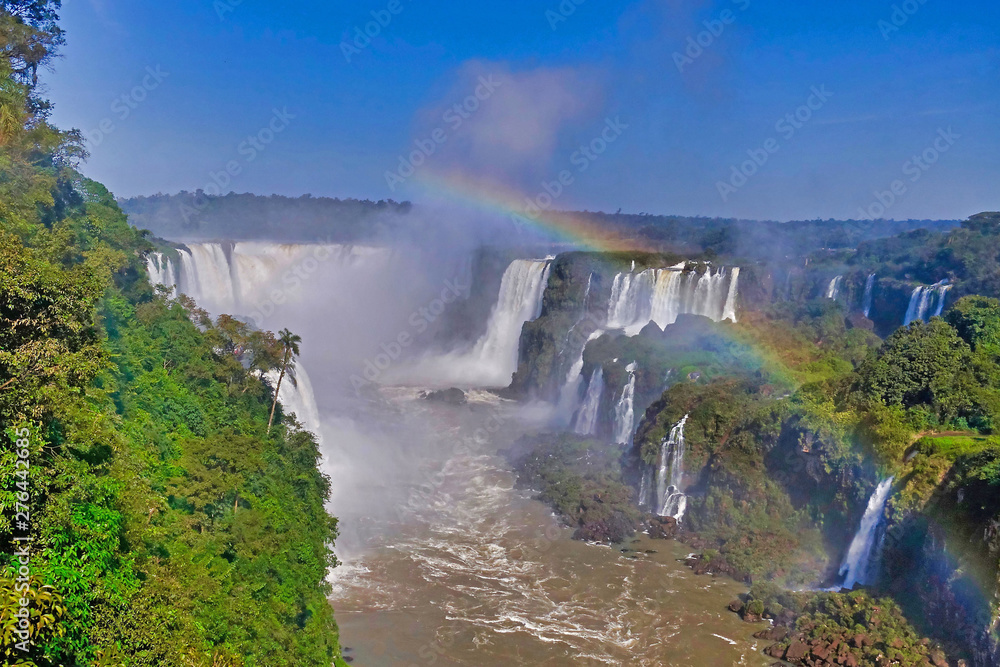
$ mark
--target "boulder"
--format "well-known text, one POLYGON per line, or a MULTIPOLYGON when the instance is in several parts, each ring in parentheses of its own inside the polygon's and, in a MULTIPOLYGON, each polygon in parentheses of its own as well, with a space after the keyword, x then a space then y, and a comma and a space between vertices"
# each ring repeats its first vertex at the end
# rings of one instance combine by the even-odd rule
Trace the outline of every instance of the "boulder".
POLYGON ((677 519, 671 517, 651 516, 649 522, 648 533, 651 538, 656 539, 672 539, 677 535, 678 529, 677 519))
POLYGON ((790 662, 800 661, 810 652, 810 646, 800 641, 796 640, 791 643, 786 652, 784 658, 790 662))
POLYGON ((444 403, 451 405, 463 405, 467 403, 467 396, 463 390, 456 388, 446 389, 421 393, 421 397, 425 400, 444 403))

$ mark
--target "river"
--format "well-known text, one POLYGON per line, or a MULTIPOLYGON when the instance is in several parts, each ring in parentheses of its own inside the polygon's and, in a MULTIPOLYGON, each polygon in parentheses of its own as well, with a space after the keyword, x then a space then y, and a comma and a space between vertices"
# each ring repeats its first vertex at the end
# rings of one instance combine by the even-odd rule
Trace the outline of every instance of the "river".
POLYGON ((640 537, 628 551, 574 541, 547 507, 514 487, 513 475, 497 452, 544 422, 543 416, 484 392, 471 392, 468 405, 454 406, 425 401, 415 389, 382 388, 383 402, 371 410, 379 411, 382 431, 413 444, 421 453, 403 467, 410 473, 406 483, 387 473, 378 496, 396 498, 393 512, 370 512, 345 500, 368 492, 378 476, 337 476, 331 510, 341 517, 342 532, 353 540, 350 558, 333 572, 334 592, 332 599, 347 654, 359 667, 453 665, 485 667, 496 665, 669 665, 673 667, 772 664, 760 651, 766 644, 750 636, 763 625, 746 624, 725 608, 745 587, 726 579, 695 575, 680 561, 688 552, 683 544, 640 537), (337 498, 345 499, 339 512, 337 498))

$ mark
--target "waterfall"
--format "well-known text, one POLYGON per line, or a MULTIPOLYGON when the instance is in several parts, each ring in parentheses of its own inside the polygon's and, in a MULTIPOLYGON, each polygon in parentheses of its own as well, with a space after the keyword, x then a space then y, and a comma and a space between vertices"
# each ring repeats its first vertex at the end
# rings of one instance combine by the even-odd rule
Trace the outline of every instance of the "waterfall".
POLYGON ((645 509, 649 509, 653 502, 652 493, 654 482, 653 478, 654 472, 654 467, 645 465, 640 482, 639 497, 639 507, 645 509))
POLYGON ((626 445, 631 444, 634 426, 634 399, 637 365, 634 361, 626 367, 628 378, 615 409, 614 430, 615 435, 614 443, 626 445))
POLYGON ((738 297, 739 268, 713 270, 709 268, 703 273, 685 272, 681 266, 664 269, 647 269, 638 273, 620 273, 615 276, 606 318, 607 329, 623 329, 628 336, 635 335, 650 322, 655 322, 661 329, 673 323, 680 314, 696 314, 718 321, 725 319, 736 321, 736 305, 738 297))
POLYGON ((176 286, 178 280, 174 265, 167 256, 160 252, 152 252, 147 255, 146 260, 147 269, 150 277, 150 281, 153 286, 160 285, 171 287, 176 286))
POLYGON ((937 301, 933 315, 934 316, 941 316, 946 302, 946 296, 948 292, 952 287, 952 286, 944 281, 942 281, 936 285, 937 301))
POLYGON ((843 278, 843 275, 838 275, 831 280, 826 291, 826 299, 836 300, 839 295, 843 278))
POLYGON ((589 382, 586 395, 577 413, 573 427, 575 433, 581 435, 591 435, 595 434, 598 420, 601 397, 603 392, 603 369, 599 365, 594 371, 589 382))
POLYGON ((729 288, 726 301, 724 306, 722 319, 730 321, 734 323, 737 322, 736 310, 738 298, 738 282, 740 271, 740 267, 733 267, 730 271, 730 279, 729 288))
POLYGON ((388 249, 348 245, 282 244, 259 242, 239 242, 234 244, 212 243, 192 243, 178 250, 179 265, 160 253, 150 253, 146 260, 152 284, 177 285, 179 291, 195 299, 198 304, 214 314, 234 314, 235 310, 251 311, 259 307, 258 300, 268 300, 270 289, 279 288, 283 299, 291 296, 295 289, 314 274, 321 263, 329 263, 335 266, 352 267, 372 259, 377 267, 387 264, 391 254, 388 249))
POLYGON ((843 588, 851 589, 857 584, 872 584, 877 570, 878 548, 877 549, 878 532, 894 478, 890 477, 879 484, 869 500, 859 528, 852 541, 839 573, 844 579, 843 588))
POLYGON ((868 276, 866 281, 863 300, 863 313, 866 318, 870 316, 873 300, 873 290, 876 278, 876 274, 874 273, 868 276))
POLYGON ((660 462, 657 477, 657 499, 658 515, 663 516, 672 516, 680 522, 686 509, 687 498, 681 489, 683 478, 683 467, 685 451, 684 430, 689 415, 685 415, 671 430, 668 436, 661 444, 660 462))
POLYGON ((943 311, 947 293, 952 287, 946 279, 930 286, 919 286, 912 292, 910 301, 904 319, 903 325, 907 327, 911 322, 919 320, 927 322, 931 316, 940 316, 943 311))
POLYGON ((599 337, 604 333, 604 329, 598 329, 591 333, 581 347, 578 356, 570 367, 558 398, 557 412, 564 417, 571 416, 576 411, 580 398, 579 394, 583 379, 582 371, 584 364, 584 355, 587 343, 599 337))
POLYGON ((490 316, 486 332, 464 359, 472 364, 479 382, 492 386, 504 386, 510 382, 511 376, 517 368, 519 343, 522 327, 528 321, 535 319, 540 315, 543 296, 551 264, 551 260, 514 260, 507 268, 502 278, 497 302, 490 316))
MULTIPOLYGON (((291 412, 295 413, 297 419, 305 429, 312 432, 319 441, 321 430, 319 412, 310 378, 301 362, 296 362, 294 369, 295 382, 291 381, 287 374, 282 381, 278 397, 286 413, 291 412)), ((276 386, 280 371, 275 370, 268 373, 267 377, 272 386, 276 386)))

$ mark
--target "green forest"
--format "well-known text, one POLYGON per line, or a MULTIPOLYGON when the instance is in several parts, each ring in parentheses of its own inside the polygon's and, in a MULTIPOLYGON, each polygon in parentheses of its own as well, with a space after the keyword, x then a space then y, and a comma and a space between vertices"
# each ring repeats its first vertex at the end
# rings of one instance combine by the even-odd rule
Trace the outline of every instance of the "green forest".
POLYGON ((280 338, 224 316, 213 321, 190 300, 151 288, 142 256, 153 247, 147 234, 130 225, 109 191, 76 170, 85 155, 79 134, 59 130, 49 122, 50 104, 39 94, 37 72, 53 60, 65 38, 58 24, 59 0, 3 2, 0 70, 0 414, 3 517, 0 521, 0 620, 4 664, 24 667, 58 665, 288 666, 343 664, 324 577, 336 561, 332 552, 338 524, 323 508, 330 481, 318 471, 316 438, 281 410, 265 374, 293 367, 298 342, 287 331, 280 338))

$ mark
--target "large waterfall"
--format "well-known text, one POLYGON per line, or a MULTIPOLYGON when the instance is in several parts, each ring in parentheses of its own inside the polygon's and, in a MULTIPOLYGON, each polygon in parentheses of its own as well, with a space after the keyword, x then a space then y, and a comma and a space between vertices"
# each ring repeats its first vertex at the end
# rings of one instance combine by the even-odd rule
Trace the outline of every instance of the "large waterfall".
POLYGON ((624 329, 627 335, 635 335, 650 322, 655 322, 661 329, 674 322, 680 314, 694 314, 706 316, 715 321, 726 319, 736 321, 736 302, 738 298, 738 269, 708 269, 702 273, 684 271, 682 266, 665 269, 648 269, 640 272, 618 273, 614 279, 607 317, 607 329, 624 329))
POLYGON ((839 573, 844 579, 843 588, 852 589, 855 584, 872 584, 877 571, 879 529, 894 478, 890 477, 880 483, 870 498, 859 528, 852 541, 839 573))
POLYGON ((873 302, 873 290, 876 278, 876 274, 872 272, 867 278, 865 285, 862 307, 864 316, 869 318, 873 302))
POLYGON ((634 400, 637 364, 633 362, 626 367, 628 374, 628 380, 625 384, 618 402, 615 407, 614 426, 614 442, 620 444, 631 445, 634 428, 634 400))
POLYGON ((919 286, 913 291, 903 324, 905 326, 916 320, 927 322, 931 316, 940 316, 945 305, 947 293, 952 287, 946 279, 930 286, 919 286))
POLYGON ((837 300, 839 295, 843 279, 843 275, 838 275, 831 280, 826 291, 826 299, 837 300))
POLYGON ((473 383, 488 386, 506 386, 517 368, 519 343, 522 327, 526 322, 537 318, 541 314, 543 296, 552 260, 514 260, 504 272, 497 302, 491 314, 486 332, 469 352, 447 362, 460 365, 469 371, 468 377, 473 383))
POLYGON ((298 288, 318 271, 319 265, 344 266, 371 265, 375 267, 388 265, 392 252, 383 248, 361 246, 322 244, 304 245, 255 242, 231 243, 192 243, 178 249, 179 265, 162 253, 154 252, 147 255, 147 266, 153 283, 176 287, 180 292, 192 297, 199 305, 216 314, 237 312, 261 318, 278 303, 295 296, 298 288), (279 295, 274 299, 275 289, 279 295))
POLYGON ((684 429, 689 415, 685 415, 671 430, 668 436, 661 444, 660 462, 657 477, 657 513, 661 516, 670 516, 681 522, 686 508, 687 498, 681 489, 683 480, 683 469, 685 450, 684 429))
POLYGON ((581 435, 592 435, 596 433, 600 404, 604 388, 602 367, 598 366, 594 371, 589 382, 586 395, 576 415, 573 426, 574 433, 581 435))

